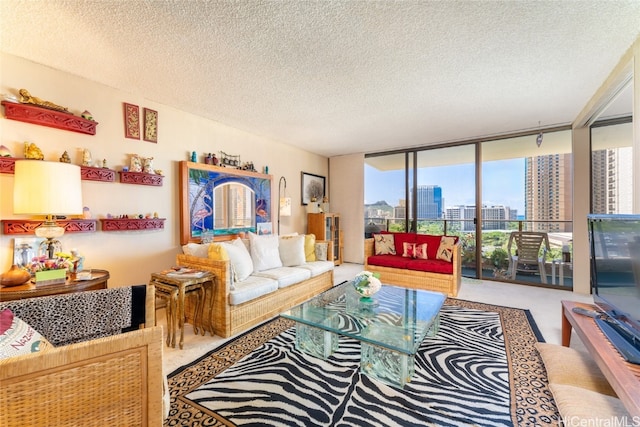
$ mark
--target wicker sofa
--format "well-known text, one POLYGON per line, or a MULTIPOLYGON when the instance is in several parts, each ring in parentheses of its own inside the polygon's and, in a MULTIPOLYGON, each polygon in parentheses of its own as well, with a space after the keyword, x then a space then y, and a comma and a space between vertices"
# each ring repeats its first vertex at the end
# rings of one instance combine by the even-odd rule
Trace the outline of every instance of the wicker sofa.
MULTIPOLYGON (((308 278, 283 287, 278 285, 276 289, 239 303, 233 302, 233 293, 238 284, 234 281, 231 262, 212 259, 201 256, 178 254, 176 258, 177 265, 214 273, 215 281, 212 313, 205 312, 205 316, 210 316, 213 321, 213 328, 216 335, 223 337, 230 337, 277 315, 281 312, 293 306, 303 302, 333 286, 333 263, 329 261, 322 261, 308 262, 303 265, 291 267, 284 267, 273 269, 274 273, 273 277, 281 277, 280 270, 297 270, 301 268, 314 269, 314 263, 318 263, 320 268, 308 278)), ((316 245, 323 245, 328 246, 328 259, 332 259, 331 246, 326 242, 316 241, 316 245)), ((210 307, 209 293, 203 307, 210 307)), ((191 319, 190 309, 187 305, 187 317, 191 319)), ((245 246, 248 244, 245 238, 245 246)))
POLYGON ((438 260, 435 255, 441 236, 425 235, 413 233, 389 233, 394 235, 395 239, 396 254, 375 255, 374 238, 365 239, 364 252, 365 270, 379 273, 381 282, 417 289, 421 289, 441 292, 453 297, 457 296, 461 281, 461 259, 460 242, 456 240, 453 249, 452 262, 438 260), (414 259, 403 257, 402 243, 406 241, 411 242, 426 242, 428 246, 429 259, 414 259))
MULTIPOLYGON (((163 415, 162 327, 155 327, 154 290, 149 288, 144 296, 144 325, 151 327, 139 329, 129 326, 130 331, 60 346, 55 345, 75 334, 72 330, 74 325, 83 326, 84 306, 92 314, 102 309, 83 302, 75 306, 76 310, 54 310, 62 300, 65 305, 71 299, 90 293, 108 293, 110 289, 13 301, 0 304, 0 309, 8 308, 44 336, 54 347, 47 346, 39 352, 0 360, 0 426, 93 426, 119 425, 134 426, 162 426, 163 415), (43 299, 51 311, 42 311, 43 299), (71 332, 63 337, 65 328, 71 332), (52 336, 47 336, 47 330, 51 331, 52 336), (60 327, 65 322, 69 327, 60 327)), ((82 340, 74 335, 72 341, 82 340)))

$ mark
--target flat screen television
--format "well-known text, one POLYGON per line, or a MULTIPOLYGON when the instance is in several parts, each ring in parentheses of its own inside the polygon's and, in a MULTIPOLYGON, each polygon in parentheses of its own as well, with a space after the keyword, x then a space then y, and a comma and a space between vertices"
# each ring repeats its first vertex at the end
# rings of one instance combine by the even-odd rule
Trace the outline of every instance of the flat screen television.
POLYGON ((600 215, 592 214, 588 216, 590 247, 591 280, 594 303, 606 315, 596 321, 611 342, 628 361, 640 364, 640 215, 600 215), (626 350, 633 354, 634 348, 638 355, 626 354, 626 350))

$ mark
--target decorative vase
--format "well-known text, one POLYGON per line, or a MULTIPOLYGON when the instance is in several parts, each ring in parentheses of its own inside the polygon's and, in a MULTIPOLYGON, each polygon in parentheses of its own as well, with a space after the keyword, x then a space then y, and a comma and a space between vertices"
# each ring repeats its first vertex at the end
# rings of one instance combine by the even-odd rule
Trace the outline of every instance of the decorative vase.
POLYGON ((356 276, 353 282, 354 287, 357 293, 361 296, 361 300, 367 301, 371 299, 371 296, 378 292, 381 289, 382 285, 379 279, 372 273, 367 271, 363 271, 356 276))
POLYGON ((29 272, 21 268, 17 265, 13 264, 10 269, 1 276, 0 283, 4 287, 17 286, 25 283, 29 280, 31 276, 29 272))

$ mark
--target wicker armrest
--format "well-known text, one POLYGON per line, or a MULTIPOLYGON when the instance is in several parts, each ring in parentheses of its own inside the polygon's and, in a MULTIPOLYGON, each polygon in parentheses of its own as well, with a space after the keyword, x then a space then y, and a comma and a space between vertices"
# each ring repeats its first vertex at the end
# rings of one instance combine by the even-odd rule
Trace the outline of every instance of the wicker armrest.
POLYGON ((5 426, 112 425, 116 419, 120 425, 161 426, 163 419, 162 327, 153 327, 70 345, 54 348, 44 352, 0 360, 0 425, 5 426))

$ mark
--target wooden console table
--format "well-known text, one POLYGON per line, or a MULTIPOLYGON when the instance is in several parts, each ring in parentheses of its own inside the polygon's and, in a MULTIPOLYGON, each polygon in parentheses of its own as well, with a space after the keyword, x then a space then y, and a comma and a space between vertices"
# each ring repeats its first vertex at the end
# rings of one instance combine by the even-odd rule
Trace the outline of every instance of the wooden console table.
POLYGON ((592 318, 572 312, 572 307, 579 306, 592 310, 596 308, 592 305, 570 301, 562 301, 562 345, 568 347, 570 343, 572 327, 573 328, 605 376, 632 417, 640 417, 640 366, 626 362, 600 330, 592 318))
POLYGON ((70 293, 93 290, 103 289, 107 288, 107 282, 110 277, 109 271, 92 269, 92 279, 88 280, 78 280, 72 281, 68 279, 65 283, 40 287, 36 287, 35 283, 29 282, 22 285, 10 287, 0 287, 0 301, 8 301, 27 298, 70 293))

